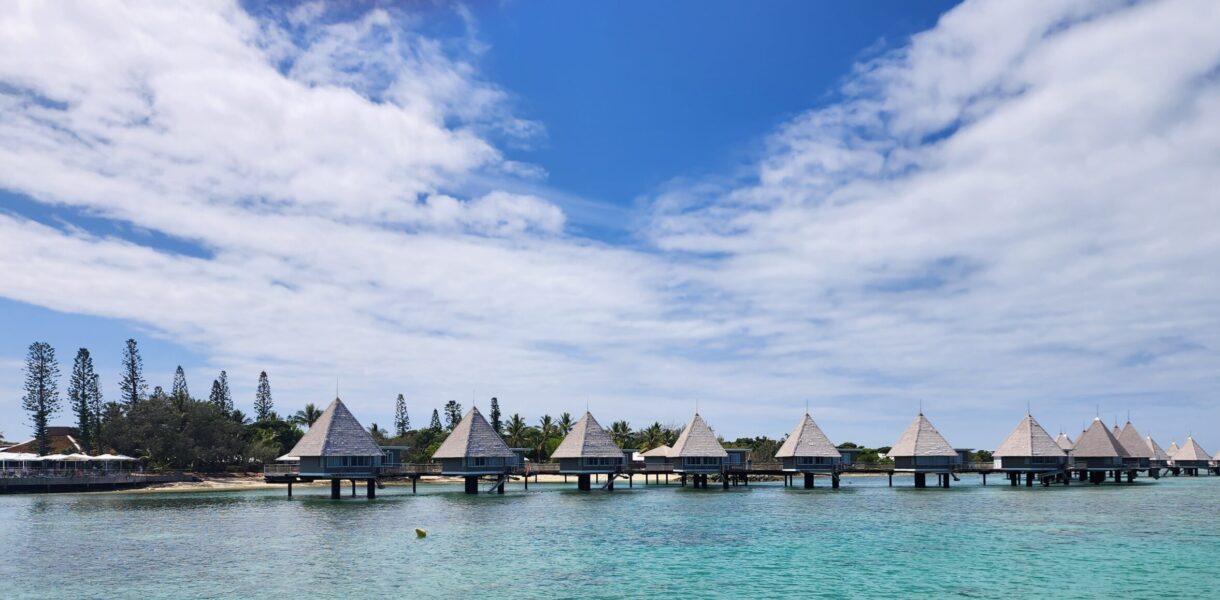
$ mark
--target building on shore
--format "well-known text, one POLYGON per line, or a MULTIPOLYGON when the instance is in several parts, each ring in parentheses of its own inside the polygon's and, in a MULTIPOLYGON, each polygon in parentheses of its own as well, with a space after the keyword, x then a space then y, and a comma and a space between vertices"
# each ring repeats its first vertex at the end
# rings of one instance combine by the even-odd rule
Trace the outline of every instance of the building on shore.
MULTIPOLYGON (((1111 430, 1105 427, 1100 418, 1095 418, 1092 423, 1079 438, 1070 454, 1072 468, 1081 473, 1081 479, 1085 480, 1087 472, 1088 481, 1098 484, 1105 480, 1108 473, 1113 473, 1116 482, 1121 481, 1121 475, 1128 457, 1128 452, 1111 430)), ((1129 480, 1134 476, 1129 474, 1129 480)))
POLYGON ((1074 443, 1067 434, 1061 431, 1055 440, 1057 445, 1066 453, 1071 451, 1074 446, 1074 443))
MULTIPOLYGON (((77 438, 79 434, 77 428, 68 426, 47 426, 48 454, 63 454, 86 453, 91 450, 82 447, 77 438)), ((2 449, 6 452, 15 454, 22 453, 39 453, 38 440, 32 438, 2 449)))
POLYGON ((510 448, 496 432, 477 408, 472 407, 431 457, 440 461, 442 475, 463 477, 465 481, 465 492, 477 495, 479 478, 487 476, 495 480, 493 487, 497 493, 503 493, 505 484, 510 474, 522 466, 523 458, 520 453, 510 448))
POLYGON ((940 481, 940 487, 948 487, 954 470, 961 464, 961 455, 953 448, 924 415, 920 412, 887 454, 894 462, 894 471, 899 472, 910 472, 914 474, 915 488, 926 488, 926 474, 933 473, 937 475, 940 481))
MULTIPOLYGON (((719 442, 714 433, 697 412, 681 433, 668 454, 673 466, 673 470, 692 482, 695 488, 706 488, 709 474, 723 474, 728 453, 719 442)), ((722 481, 727 488, 728 480, 722 476, 722 481)))
POLYGON ((1068 479, 1065 472, 1069 456, 1060 446, 1032 416, 1027 414, 1008 437, 997 448, 993 453, 994 466, 1007 474, 1011 485, 1016 486, 1023 473, 1026 486, 1032 486, 1035 477, 1041 479, 1043 484, 1047 484, 1052 477, 1057 477, 1066 483, 1068 479))
POLYGON ((842 464, 842 454, 823 432, 807 412, 776 453, 775 457, 780 460, 782 470, 804 474, 804 488, 809 489, 814 487, 814 477, 817 472, 832 475, 832 487, 837 488, 839 484, 838 471, 842 464))
POLYGON ((1194 476, 1198 475, 1201 468, 1205 471, 1209 468, 1212 457, 1190 436, 1189 436, 1179 450, 1173 454, 1173 466, 1175 475, 1179 471, 1184 474, 1194 476))
POLYGON ((630 471, 630 457, 636 451, 620 449, 615 443, 609 434, 595 419, 590 413, 586 412, 576 423, 551 455, 551 459, 559 461, 559 473, 566 475, 573 474, 578 477, 578 488, 583 491, 591 490, 591 475, 600 475, 607 476, 606 489, 612 492, 617 475, 630 471))
MULTIPOLYGON (((295 473, 288 472, 285 477, 291 495, 291 483, 327 479, 331 480, 331 497, 337 500, 340 496, 340 485, 342 480, 351 480, 354 496, 356 481, 365 481, 367 497, 374 498, 378 478, 383 458, 383 451, 337 396, 293 448, 281 459, 294 461, 297 465, 295 473)), ((268 471, 268 480, 273 481, 273 471, 268 471)))
POLYGON ((641 453, 645 466, 645 470, 656 471, 668 471, 672 469, 672 464, 670 461, 669 454, 672 450, 671 446, 665 444, 641 453))
MULTIPOLYGON (((1148 447, 1143 437, 1135 428, 1131 422, 1127 421, 1117 437, 1129 454, 1124 460, 1124 465, 1127 469, 1146 470, 1151 469, 1152 452, 1148 447)), ((1156 476, 1156 472, 1149 475, 1156 476)))

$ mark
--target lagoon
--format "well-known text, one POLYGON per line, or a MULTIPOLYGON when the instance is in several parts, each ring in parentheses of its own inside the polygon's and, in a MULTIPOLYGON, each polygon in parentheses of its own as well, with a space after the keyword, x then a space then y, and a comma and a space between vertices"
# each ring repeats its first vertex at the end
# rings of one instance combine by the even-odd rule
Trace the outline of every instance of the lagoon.
POLYGON ((727 597, 908 597, 1008 598, 1050 594, 1058 598, 1220 596, 1220 477, 1169 478, 1126 485, 1013 488, 966 475, 950 489, 912 489, 909 478, 896 478, 892 489, 883 477, 845 477, 841 490, 784 488, 778 483, 708 490, 652 485, 589 493, 562 484, 511 485, 506 495, 465 496, 460 484, 422 485, 414 496, 409 487, 389 486, 372 502, 362 497, 331 501, 325 488, 298 488, 292 500, 280 491, 57 494, 0 497, 0 535, 5 553, 0 569, 3 598, 410 598, 414 597, 631 598, 658 596, 727 597), (428 529, 427 538, 416 539, 415 527, 428 529))

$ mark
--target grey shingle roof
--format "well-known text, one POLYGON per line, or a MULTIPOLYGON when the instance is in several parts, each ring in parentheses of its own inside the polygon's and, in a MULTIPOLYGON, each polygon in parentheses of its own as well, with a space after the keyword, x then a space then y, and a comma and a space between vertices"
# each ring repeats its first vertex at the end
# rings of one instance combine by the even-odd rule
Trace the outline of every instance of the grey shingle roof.
POLYGON ((349 456, 377 456, 382 454, 381 449, 369 434, 350 412, 340 399, 336 398, 327 408, 286 456, 293 457, 349 456))
POLYGON ((613 458, 623 456, 623 452, 615 443, 609 434, 600 425, 589 412, 586 412, 551 455, 552 459, 563 458, 572 458, 595 457, 613 458))
POLYGON ((1072 451, 1072 456, 1080 458, 1107 458, 1118 457, 1127 458, 1129 454, 1123 445, 1114 435, 1110 429, 1106 428, 1099 418, 1095 418, 1094 420, 1077 441, 1072 451))
POLYGON ((1074 446, 1074 442, 1068 437, 1066 433, 1061 432, 1055 440, 1058 446, 1066 452, 1071 450, 1074 446))
POLYGON ((823 457, 840 458, 842 455, 809 415, 805 414, 796 427, 774 456, 778 458, 801 457, 823 457))
POLYGON ((1173 456, 1173 460, 1178 461, 1208 461, 1212 458, 1192 437, 1188 437, 1185 442, 1181 447, 1173 456))
POLYGON ((1032 416, 1027 414, 1014 430, 994 452, 993 457, 1060 457, 1065 456, 1065 452, 1059 445, 1032 416))
POLYGON ((1142 458, 1153 458, 1153 453, 1148 447, 1143 438, 1129 420, 1123 428, 1118 438, 1131 457, 1142 458))
POLYGON ((1149 450, 1153 460, 1165 461, 1169 460, 1169 456, 1166 451, 1161 448, 1149 435, 1145 440, 1145 443, 1149 450))
POLYGON ((672 449, 670 445, 662 445, 642 453, 642 457, 668 457, 672 449))
POLYGON ((921 412, 909 426, 887 454, 889 457, 940 456, 957 457, 957 453, 954 449, 926 418, 921 412))
POLYGON ((726 457, 727 453, 718 441, 714 433, 697 412, 690 422, 682 432, 669 453, 669 457, 726 457))
POLYGON ((434 459, 474 457, 490 458, 495 457, 511 458, 516 456, 509 447, 490 425, 477 408, 473 407, 459 423, 433 455, 434 459))

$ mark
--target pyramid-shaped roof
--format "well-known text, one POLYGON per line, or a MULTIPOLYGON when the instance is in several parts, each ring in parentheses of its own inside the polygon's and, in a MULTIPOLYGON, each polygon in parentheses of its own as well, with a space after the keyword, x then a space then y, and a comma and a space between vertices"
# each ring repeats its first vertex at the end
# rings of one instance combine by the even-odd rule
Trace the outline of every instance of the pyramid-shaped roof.
POLYGON ((817 425, 810 415, 805 414, 796 427, 781 446, 774 456, 778 458, 801 457, 820 457, 841 458, 841 454, 835 446, 817 425))
POLYGON ((610 458, 623 457, 623 452, 615 443, 607 431, 600 426, 590 413, 586 412, 551 455, 552 459, 567 458, 600 457, 610 458))
POLYGON ((1176 444, 1176 441, 1171 441, 1170 447, 1166 449, 1166 454, 1172 459, 1181 448, 1176 444))
POLYGON ((672 449, 670 445, 662 445, 642 453, 642 457, 668 457, 672 449))
POLYGON ((1015 429, 993 453, 994 457, 1060 457, 1065 456, 1065 452, 1059 445, 1032 416, 1027 414, 1019 423, 1015 429))
POLYGON ((958 455, 954 449, 926 418, 921 412, 909 426, 887 454, 890 458, 901 457, 949 456, 954 457, 958 455))
POLYGON ((1056 439, 1056 443, 1062 450, 1066 451, 1070 451, 1074 446, 1074 442, 1068 437, 1066 433, 1061 432, 1056 439))
POLYGON ((1128 421, 1123 428, 1118 438, 1131 457, 1138 458, 1153 458, 1153 454, 1146 444, 1144 439, 1134 427, 1132 423, 1128 421))
POLYGON ((727 453, 717 439, 714 433, 697 412, 692 419, 684 429, 670 451, 669 457, 726 457, 727 453))
POLYGON ((1182 447, 1172 456, 1175 461, 1209 461, 1212 457, 1189 435, 1182 447))
POLYGON ((471 457, 480 458, 492 458, 496 457, 513 458, 515 454, 497 433, 479 411, 477 407, 473 407, 458 424, 433 455, 433 459, 446 459, 471 457))
POLYGON ((1091 425, 1085 431, 1077 441, 1072 452, 1073 456, 1080 458, 1105 458, 1120 457, 1125 458, 1129 456, 1127 450, 1110 429, 1106 428, 1099 418, 1095 418, 1091 425))
POLYGON ((1163 449, 1149 436, 1145 438, 1145 443, 1148 448, 1153 460, 1165 461, 1169 460, 1169 454, 1163 449))
POLYGON ((371 436, 355 418, 340 399, 336 397, 293 448, 285 457, 364 456, 377 456, 382 454, 382 450, 371 436))

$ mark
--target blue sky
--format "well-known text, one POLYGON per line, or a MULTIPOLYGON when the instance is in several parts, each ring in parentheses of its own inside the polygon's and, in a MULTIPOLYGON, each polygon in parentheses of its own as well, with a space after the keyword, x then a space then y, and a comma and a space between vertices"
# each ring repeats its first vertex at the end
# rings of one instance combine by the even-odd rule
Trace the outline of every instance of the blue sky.
POLYGON ((1165 446, 1193 431, 1208 449, 1220 449, 1215 396, 1220 286, 1209 273, 1220 248, 1216 117, 1220 14, 1206 2, 956 3, 671 2, 615 4, 523 2, 396 6, 240 5, 219 1, 186 7, 0 10, 0 145, 0 395, 0 432, 17 439, 29 429, 19 405, 21 356, 34 339, 53 343, 66 373, 76 347, 90 347, 112 397, 123 339, 139 338, 151 385, 165 385, 179 363, 200 395, 220 369, 229 371, 240 407, 249 408, 258 371, 268 370, 281 413, 328 400, 335 383, 363 421, 388 423, 396 393, 405 393, 416 421, 449 399, 484 402, 494 395, 529 419, 590 406, 602 421, 683 423, 695 405, 725 436, 785 434, 806 405, 834 439, 888 445, 921 403, 951 442, 985 448, 995 445, 1030 405, 1048 429, 1074 431, 1095 414, 1131 419, 1165 446))

